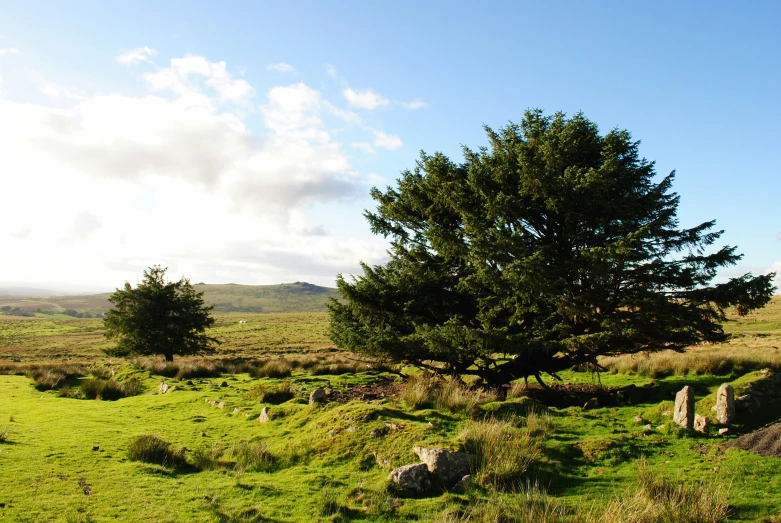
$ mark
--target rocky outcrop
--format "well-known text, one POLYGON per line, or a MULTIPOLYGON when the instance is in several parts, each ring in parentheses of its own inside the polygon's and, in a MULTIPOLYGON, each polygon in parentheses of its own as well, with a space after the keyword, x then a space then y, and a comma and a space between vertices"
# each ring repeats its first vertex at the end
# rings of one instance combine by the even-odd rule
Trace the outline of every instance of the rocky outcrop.
POLYGON ((694 423, 694 393, 692 388, 687 385, 680 391, 676 395, 673 420, 676 424, 689 430, 693 429, 694 423))

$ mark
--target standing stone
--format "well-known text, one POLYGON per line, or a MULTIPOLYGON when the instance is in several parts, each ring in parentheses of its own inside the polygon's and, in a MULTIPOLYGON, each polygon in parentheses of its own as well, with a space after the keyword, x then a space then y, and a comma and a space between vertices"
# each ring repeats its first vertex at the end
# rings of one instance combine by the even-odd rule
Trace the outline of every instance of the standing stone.
POLYGON ((690 430, 693 429, 694 423, 694 396, 693 389, 689 386, 684 386, 683 389, 676 394, 674 413, 674 422, 678 425, 690 430))
POLYGON ((259 423, 265 423, 269 421, 270 420, 269 413, 269 407, 267 406, 265 407, 263 407, 263 408, 258 419, 259 423))
POLYGON ((168 392, 169 390, 169 386, 167 383, 163 382, 159 384, 158 389, 159 394, 164 394, 168 392))
POLYGON ((718 390, 717 396, 716 411, 717 421, 721 424, 729 424, 733 422, 735 415, 735 407, 734 388, 728 384, 722 384, 718 390))
POLYGON ((427 492, 431 489, 431 485, 428 468, 425 463, 414 464, 406 465, 393 470, 389 476, 390 480, 414 494, 423 494, 427 492))
POLYGON ((311 406, 319 402, 326 402, 327 398, 325 390, 322 388, 317 388, 310 394, 309 401, 309 405, 311 406))
POLYGON ((694 430, 698 432, 707 434, 710 424, 709 418, 696 414, 694 421, 694 430))

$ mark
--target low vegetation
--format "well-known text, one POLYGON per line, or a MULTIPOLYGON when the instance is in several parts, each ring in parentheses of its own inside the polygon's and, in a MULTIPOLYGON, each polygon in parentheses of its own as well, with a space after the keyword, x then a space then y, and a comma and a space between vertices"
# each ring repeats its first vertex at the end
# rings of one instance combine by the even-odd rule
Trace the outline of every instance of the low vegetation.
MULTIPOLYGON (((281 340, 273 349, 261 349, 261 338, 241 330, 245 325, 230 319, 231 337, 225 342, 243 353, 181 358, 166 363, 160 358, 89 362, 35 359, 31 334, 19 337, 19 351, 1 364, 9 375, 0 375, 0 449, 0 495, 0 514, 11 520, 58 521, 144 520, 241 521, 381 521, 613 523, 771 521, 780 514, 781 460, 723 446, 734 436, 694 436, 672 424, 672 395, 685 384, 695 388, 697 413, 709 414, 718 385, 729 382, 741 393, 746 383, 763 377, 761 371, 743 376, 741 366, 721 375, 689 370, 654 375, 618 366, 600 375, 585 371, 562 371, 562 384, 549 380, 552 392, 522 380, 495 390, 473 382, 421 374, 402 381, 409 367, 386 373, 387 367, 327 348, 287 350, 281 340), (411 448, 416 444, 474 453, 471 487, 463 491, 411 496, 387 485, 391 469, 418 461, 411 448), (319 386, 330 392, 328 401, 309 408, 308 394, 319 386), (629 387, 633 394, 625 402, 609 390, 629 387), (110 395, 123 387, 135 393, 117 398, 110 395), (270 421, 259 423, 258 416, 268 406, 270 421), (174 390, 162 394, 157 387, 164 381, 174 390), (79 401, 87 396, 115 401, 79 401), (37 496, 29 496, 30 485, 36 485, 37 496)), ((731 358, 773 352, 781 330, 781 314, 762 318, 753 313, 730 327, 737 337, 727 344, 695 347, 691 353, 724 353, 731 358)), ((280 335, 310 326, 307 316, 284 316, 290 325, 272 328, 280 335)), ((66 343, 76 346, 92 338, 88 328, 75 339, 66 343)), ((731 426, 736 435, 752 429, 742 421, 731 426)), ((281 318, 257 320, 270 329, 281 318)), ((45 319, 15 318, 17 322, 49 322, 45 319)))

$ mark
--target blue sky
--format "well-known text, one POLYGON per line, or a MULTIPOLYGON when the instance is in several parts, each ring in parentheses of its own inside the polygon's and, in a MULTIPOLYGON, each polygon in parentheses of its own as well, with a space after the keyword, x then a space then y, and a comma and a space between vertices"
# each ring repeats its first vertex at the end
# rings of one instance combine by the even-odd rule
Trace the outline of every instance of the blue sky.
POLYGON ((384 259, 384 242, 370 234, 361 214, 371 203, 368 187, 392 183, 400 171, 413 166, 419 150, 440 151, 460 160, 460 143, 475 148, 485 143, 482 125, 497 127, 519 119, 526 108, 584 113, 604 130, 628 128, 662 175, 677 170, 675 189, 681 196, 679 216, 684 227, 715 218, 726 243, 739 246, 744 262, 723 277, 781 269, 781 208, 778 204, 781 157, 781 37, 777 27, 781 11, 778 3, 656 3, 646 5, 612 2, 503 3, 415 2, 132 2, 120 6, 107 2, 42 3, 27 1, 0 4, 0 224, 0 241, 5 246, 0 281, 72 283, 110 288, 137 279, 148 264, 165 263, 173 275, 209 282, 264 283, 303 280, 331 286, 336 272, 355 273, 358 259, 377 264, 384 259))

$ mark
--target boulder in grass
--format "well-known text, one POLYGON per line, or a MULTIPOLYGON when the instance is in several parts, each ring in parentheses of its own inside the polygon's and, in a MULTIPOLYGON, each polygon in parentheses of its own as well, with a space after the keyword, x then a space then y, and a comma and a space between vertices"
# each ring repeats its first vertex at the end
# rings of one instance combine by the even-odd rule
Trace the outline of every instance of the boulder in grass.
POLYGON ((309 405, 311 406, 315 404, 327 401, 327 394, 323 388, 317 388, 311 392, 309 399, 309 405))
POLYGON ((735 413, 735 405, 734 388, 728 384, 722 384, 719 388, 717 393, 716 416, 718 423, 728 425, 734 421, 735 413))
POLYGON ((263 409, 262 409, 259 417, 258 420, 260 423, 265 423, 269 421, 270 420, 269 411, 269 407, 263 407, 263 409))
POLYGON ((424 463, 420 463, 401 466, 393 470, 389 475, 389 479, 412 494, 417 495, 422 495, 428 493, 431 489, 431 481, 428 466, 424 463))
POLYGON ((462 452, 452 452, 446 449, 440 448, 432 448, 416 446, 413 451, 427 467, 433 478, 440 483, 446 488, 451 488, 465 476, 470 474, 470 462, 471 456, 462 452))

